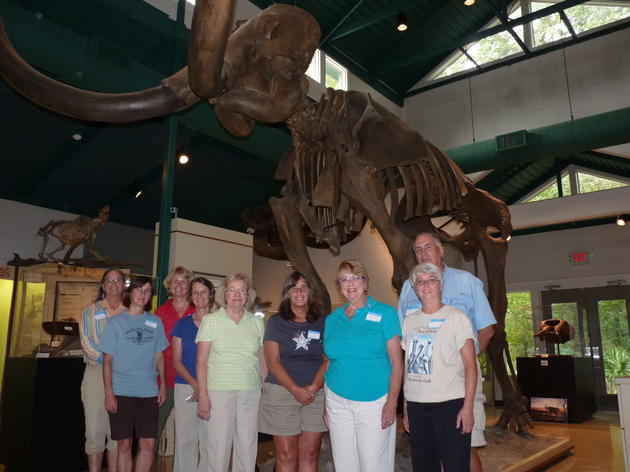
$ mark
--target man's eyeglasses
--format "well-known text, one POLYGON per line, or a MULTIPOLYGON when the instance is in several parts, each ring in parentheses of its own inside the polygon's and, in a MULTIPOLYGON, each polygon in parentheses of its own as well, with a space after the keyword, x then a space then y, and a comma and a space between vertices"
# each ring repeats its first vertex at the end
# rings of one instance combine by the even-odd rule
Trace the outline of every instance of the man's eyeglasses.
POLYGON ((413 248, 414 253, 419 254, 417 253, 429 252, 435 250, 436 246, 437 245, 431 244, 426 244, 422 246, 417 246, 413 248))

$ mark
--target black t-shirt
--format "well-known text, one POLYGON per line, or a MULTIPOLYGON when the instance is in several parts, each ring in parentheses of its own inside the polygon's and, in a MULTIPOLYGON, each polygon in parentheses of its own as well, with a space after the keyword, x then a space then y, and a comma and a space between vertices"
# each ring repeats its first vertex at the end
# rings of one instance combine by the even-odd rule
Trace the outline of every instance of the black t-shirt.
MULTIPOLYGON (((312 383, 314 377, 323 362, 323 350, 324 318, 323 316, 313 323, 306 322, 302 323, 284 319, 281 315, 275 314, 268 319, 264 337, 264 341, 278 342, 280 354, 280 360, 283 365, 295 383, 300 386, 306 386, 312 383)), ((270 371, 265 382, 279 384, 270 371)))

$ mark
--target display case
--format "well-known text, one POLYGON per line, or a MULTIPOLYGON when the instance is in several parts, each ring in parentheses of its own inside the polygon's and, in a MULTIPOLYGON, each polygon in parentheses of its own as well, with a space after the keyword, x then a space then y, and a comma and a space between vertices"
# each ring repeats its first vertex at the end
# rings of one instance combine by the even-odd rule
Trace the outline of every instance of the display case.
POLYGON ((621 377, 614 380, 617 387, 617 395, 619 408, 622 444, 625 468, 624 469, 625 472, 630 472, 630 377, 621 377))
POLYGON ((530 398, 566 399, 567 418, 569 422, 581 422, 591 418, 596 409, 595 404, 595 389, 592 363, 590 358, 578 358, 570 356, 556 355, 547 355, 549 356, 523 357, 517 358, 518 379, 522 394, 530 398))
POLYGON ((11 287, 11 298, 7 330, 6 360, 4 366, 0 438, 0 463, 5 464, 7 472, 38 471, 74 471, 87 469, 84 447, 84 420, 80 389, 83 375, 84 366, 79 336, 59 334, 67 331, 70 335, 78 333, 77 324, 84 308, 95 301, 98 295, 100 281, 106 269, 80 267, 49 263, 16 268, 11 287), (44 322, 49 332, 44 331, 44 322))

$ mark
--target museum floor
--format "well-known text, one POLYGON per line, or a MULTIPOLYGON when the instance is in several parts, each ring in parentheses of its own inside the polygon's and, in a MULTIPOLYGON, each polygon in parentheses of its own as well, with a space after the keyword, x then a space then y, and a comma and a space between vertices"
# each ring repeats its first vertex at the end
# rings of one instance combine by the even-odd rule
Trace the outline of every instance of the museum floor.
MULTIPOLYGON (((544 470, 550 472, 623 472, 623 453, 621 447, 621 439, 618 413, 614 411, 603 411, 596 413, 593 419, 579 424, 558 424, 537 422, 532 433, 541 436, 570 438, 575 444, 574 454, 554 464, 548 466, 544 470)), ((172 472, 172 457, 157 458, 153 468, 153 472, 172 472)), ((259 464, 268 461, 273 450, 273 446, 271 442, 260 444, 258 458, 259 464)), ((492 424, 496 419, 500 409, 489 409, 487 413, 488 424, 492 424)), ((5 472, 4 466, 0 464, 0 472, 5 472)))
MULTIPOLYGON (((623 472, 623 452, 621 446, 621 436, 618 412, 614 411, 603 411, 596 413, 593 419, 579 424, 558 424, 543 422, 536 422, 536 426, 532 432, 536 435, 553 437, 570 438, 575 444, 574 453, 558 462, 548 466, 543 471, 552 472, 623 472)), ((273 446, 270 442, 261 444, 259 448, 258 464, 268 461, 273 450, 273 446)), ((157 460, 153 470, 157 472, 172 472, 172 457, 157 460)), ((491 408, 487 410, 487 424, 492 424, 497 420, 500 409, 491 408)))

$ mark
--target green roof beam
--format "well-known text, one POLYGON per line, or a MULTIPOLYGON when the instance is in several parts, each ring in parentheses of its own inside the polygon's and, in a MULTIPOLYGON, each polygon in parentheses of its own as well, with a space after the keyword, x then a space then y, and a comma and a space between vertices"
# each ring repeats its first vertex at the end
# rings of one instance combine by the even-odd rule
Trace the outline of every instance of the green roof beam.
POLYGON ((427 2, 427 0, 408 0, 401 2, 395 3, 387 8, 372 14, 354 22, 349 24, 338 32, 331 38, 327 42, 331 42, 370 26, 384 19, 392 16, 401 11, 409 10, 427 2))

